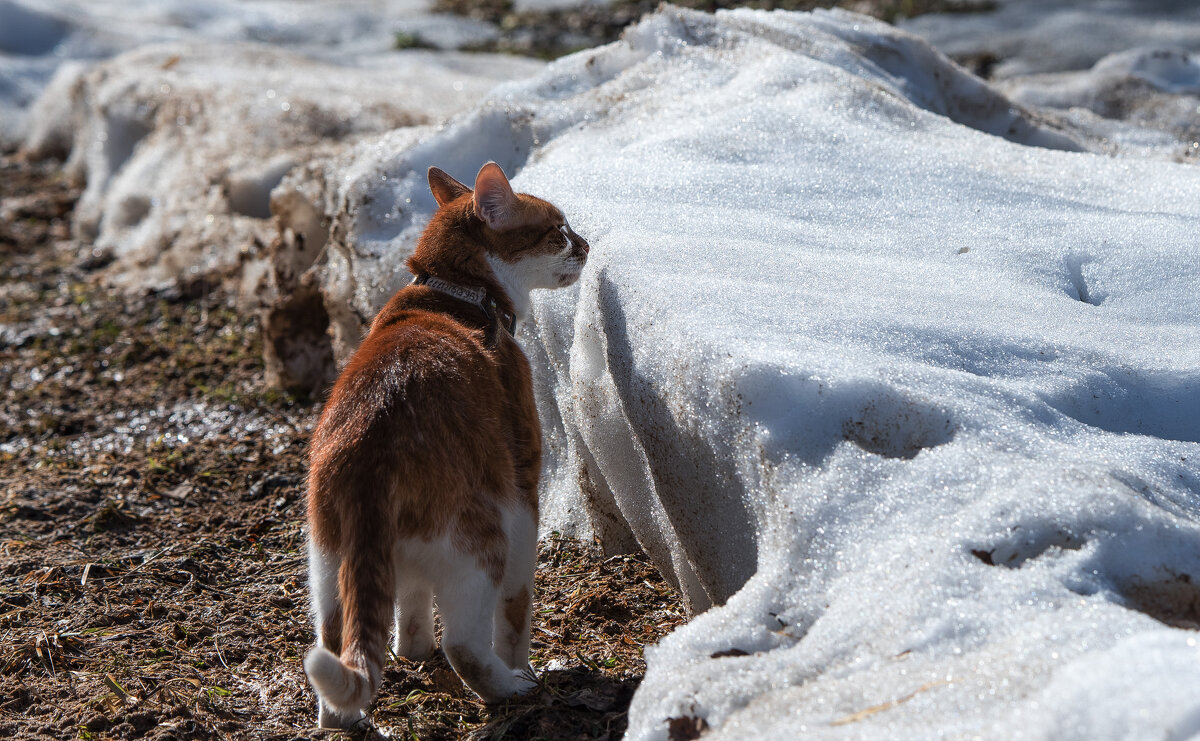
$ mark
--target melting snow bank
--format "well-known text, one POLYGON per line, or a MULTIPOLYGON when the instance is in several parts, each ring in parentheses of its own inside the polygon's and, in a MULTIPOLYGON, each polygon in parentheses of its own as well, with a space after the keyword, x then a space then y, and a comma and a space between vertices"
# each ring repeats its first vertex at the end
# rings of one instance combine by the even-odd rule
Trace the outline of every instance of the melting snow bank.
POLYGON ((1200 6, 1192 0, 1108 0, 1100 6, 1064 0, 998 0, 995 13, 929 14, 904 22, 902 27, 929 40, 939 49, 983 75, 995 79, 999 88, 1018 102, 1044 110, 1055 109, 1066 125, 1083 128, 1102 138, 1104 149, 1113 153, 1162 156, 1188 161, 1200 156, 1200 40, 1200 6))
POLYGON ((88 185, 76 209, 74 225, 78 236, 91 245, 93 261, 117 261, 108 275, 128 287, 163 284, 250 264, 243 276, 249 293, 262 273, 258 258, 277 233, 269 208, 270 192, 294 166, 341 151, 370 136, 442 120, 467 107, 498 82, 525 76, 543 68, 540 62, 494 56, 423 52, 392 53, 336 63, 319 61, 271 46, 203 42, 149 45, 93 66, 72 63, 61 68, 33 111, 25 149, 34 156, 71 153, 65 169, 88 185))
POLYGON ((1200 654, 1193 631, 1200 623, 1200 301, 1195 294, 1199 171, 1192 167, 1064 152, 1006 142, 968 114, 949 121, 929 101, 966 94, 947 66, 887 27, 841 13, 795 16, 737 12, 715 17, 662 13, 607 51, 562 62, 523 95, 564 124, 519 175, 521 189, 553 195, 595 247, 577 298, 553 295, 540 302, 531 341, 542 367, 544 418, 559 418, 553 480, 565 489, 587 471, 586 506, 598 531, 611 541, 626 531, 676 578, 695 607, 724 601, 647 652, 649 670, 630 711, 631 738, 666 738, 670 719, 703 718, 715 738, 919 738, 946 735, 1059 738, 1187 737, 1200 731, 1200 654))
POLYGON ((1062 738, 1185 737, 1200 730, 1200 654, 1194 632, 1200 606, 1200 335, 1196 225, 1200 171, 1183 165, 1065 151, 1089 146, 1011 105, 911 37, 853 14, 694 13, 667 9, 628 32, 623 42, 561 60, 537 81, 500 88, 483 107, 431 137, 362 149, 340 188, 328 260, 310 269, 330 311, 351 322, 368 317, 403 276, 400 259, 431 208, 422 173, 434 161, 467 178, 485 158, 521 169, 517 186, 555 199, 594 247, 579 290, 542 296, 522 337, 537 367, 541 409, 549 437, 544 528, 570 528, 584 517, 610 547, 644 547, 697 610, 718 604, 654 648, 629 717, 631 738, 667 738, 670 719, 722 738, 959 736, 1062 738))
POLYGON ((1087 69, 1109 54, 1147 46, 1175 48, 1200 52, 1200 7, 1192 0, 1106 0, 1101 4, 1081 3, 1076 0, 995 0, 996 11, 979 13, 940 13, 923 15, 903 22, 903 28, 925 38, 948 55, 990 68, 991 74, 1002 79, 1040 73, 1060 72, 1087 69))

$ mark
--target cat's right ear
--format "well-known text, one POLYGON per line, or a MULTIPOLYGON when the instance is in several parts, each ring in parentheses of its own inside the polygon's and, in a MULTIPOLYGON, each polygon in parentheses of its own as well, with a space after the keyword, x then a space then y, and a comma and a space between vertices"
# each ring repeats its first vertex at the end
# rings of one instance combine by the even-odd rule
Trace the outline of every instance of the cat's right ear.
POLYGON ((432 194, 440 207, 464 194, 471 193, 470 188, 455 179, 438 167, 432 166, 428 170, 428 181, 432 194))

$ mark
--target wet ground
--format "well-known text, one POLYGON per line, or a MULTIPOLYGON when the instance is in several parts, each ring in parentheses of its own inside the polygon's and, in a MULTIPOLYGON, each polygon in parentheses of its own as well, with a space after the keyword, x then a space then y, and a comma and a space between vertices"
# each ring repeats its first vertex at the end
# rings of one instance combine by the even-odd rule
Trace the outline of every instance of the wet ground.
MULTIPOLYGON (((70 239, 69 217, 77 192, 51 165, 28 165, 6 155, 0 165, 0 738, 336 738, 342 734, 315 732, 315 704, 299 663, 310 645, 302 534, 304 450, 319 404, 263 389, 260 335, 253 316, 239 309, 218 280, 202 281, 161 293, 114 294, 93 279, 94 261, 70 239)), ((643 673, 642 650, 684 620, 680 601, 647 562, 635 556, 604 557, 594 545, 555 537, 541 543, 535 602, 534 661, 544 685, 532 696, 492 708, 475 701, 442 657, 420 664, 390 661, 373 717, 379 727, 405 739, 508 738, 620 738, 629 701, 643 673)))

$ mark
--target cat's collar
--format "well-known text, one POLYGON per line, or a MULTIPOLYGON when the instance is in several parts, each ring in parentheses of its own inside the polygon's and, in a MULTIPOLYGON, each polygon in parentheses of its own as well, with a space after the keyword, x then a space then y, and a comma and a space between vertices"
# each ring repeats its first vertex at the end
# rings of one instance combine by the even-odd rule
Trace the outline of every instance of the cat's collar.
POLYGON ((495 322, 506 329, 510 335, 515 335, 516 323, 516 315, 500 308, 494 297, 481 287, 467 287, 429 275, 425 273, 415 275, 411 285, 422 285, 444 294, 474 305, 480 309, 491 322, 495 322))

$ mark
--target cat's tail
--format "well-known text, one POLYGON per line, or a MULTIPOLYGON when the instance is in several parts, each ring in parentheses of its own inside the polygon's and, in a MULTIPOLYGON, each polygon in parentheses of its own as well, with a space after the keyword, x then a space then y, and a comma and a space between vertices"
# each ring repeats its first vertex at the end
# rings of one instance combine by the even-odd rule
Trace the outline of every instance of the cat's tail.
POLYGON ((324 703, 342 713, 365 711, 379 688, 394 600, 393 596, 395 585, 391 552, 387 540, 378 533, 366 532, 346 549, 347 556, 339 572, 338 585, 342 614, 342 643, 340 657, 321 645, 311 649, 304 661, 304 667, 310 682, 324 703))
POLYGON ((321 699, 329 706, 343 713, 350 713, 367 708, 378 686, 378 671, 373 681, 369 667, 360 669, 342 662, 339 658, 326 648, 318 646, 310 650, 304 661, 304 667, 310 682, 314 687, 321 699))

